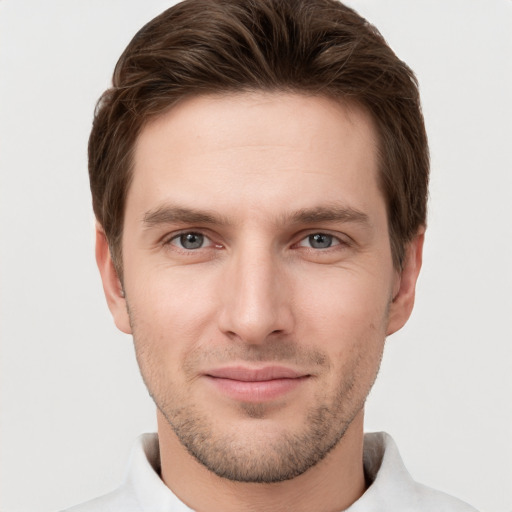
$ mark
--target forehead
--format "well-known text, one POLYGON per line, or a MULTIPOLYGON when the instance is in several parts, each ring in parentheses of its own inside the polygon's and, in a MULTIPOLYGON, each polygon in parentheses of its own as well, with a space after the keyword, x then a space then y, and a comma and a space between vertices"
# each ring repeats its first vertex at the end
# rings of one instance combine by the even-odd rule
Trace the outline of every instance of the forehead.
POLYGON ((371 115, 358 103, 321 96, 307 95, 298 93, 268 92, 231 93, 194 96, 181 100, 168 111, 152 120, 144 128, 136 141, 136 153, 139 157, 139 162, 144 156, 144 147, 158 145, 162 137, 172 136, 174 144, 186 150, 192 145, 203 144, 205 149, 221 150, 241 145, 270 146, 276 143, 285 143, 300 148, 305 135, 326 150, 333 150, 328 144, 335 139, 336 146, 341 143, 344 147, 357 141, 370 150, 377 143, 376 131, 371 115), (327 132, 332 132, 331 137, 327 137, 327 132), (357 137, 349 137, 349 132, 357 137))
POLYGON ((371 117, 359 106, 323 97, 294 94, 257 92, 231 95, 201 96, 186 99, 158 118, 150 122, 142 131, 135 146, 133 179, 128 196, 127 209, 137 201, 139 209, 146 207, 142 203, 161 201, 203 202, 205 208, 216 209, 225 207, 262 209, 279 215, 278 206, 298 209, 314 207, 323 202, 352 201, 358 196, 361 203, 370 202, 379 195, 377 184, 377 137, 371 117))

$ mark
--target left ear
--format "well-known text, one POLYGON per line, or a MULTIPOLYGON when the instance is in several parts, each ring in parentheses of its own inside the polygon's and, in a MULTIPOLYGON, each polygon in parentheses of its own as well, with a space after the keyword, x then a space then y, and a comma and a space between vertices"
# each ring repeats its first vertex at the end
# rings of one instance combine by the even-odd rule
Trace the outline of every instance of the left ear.
POLYGON ((402 328, 410 317, 414 305, 416 284, 422 264, 422 256, 425 228, 421 227, 416 235, 413 239, 406 247, 405 255, 402 269, 397 278, 397 282, 393 291, 393 299, 390 305, 387 334, 390 335, 402 328))

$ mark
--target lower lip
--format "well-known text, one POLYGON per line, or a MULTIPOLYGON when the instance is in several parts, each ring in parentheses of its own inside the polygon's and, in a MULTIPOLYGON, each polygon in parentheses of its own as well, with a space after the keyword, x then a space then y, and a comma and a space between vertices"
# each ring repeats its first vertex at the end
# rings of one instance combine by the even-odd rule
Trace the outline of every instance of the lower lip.
POLYGON ((275 379, 263 381, 244 381, 207 376, 208 380, 222 393, 233 399, 248 402, 263 402, 277 399, 294 390, 304 382, 308 377, 289 378, 275 379))

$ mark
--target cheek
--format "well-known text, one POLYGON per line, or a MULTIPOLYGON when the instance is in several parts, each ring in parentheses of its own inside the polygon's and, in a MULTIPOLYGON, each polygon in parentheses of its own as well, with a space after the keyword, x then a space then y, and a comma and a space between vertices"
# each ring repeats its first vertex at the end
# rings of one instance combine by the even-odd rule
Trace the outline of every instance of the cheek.
POLYGON ((151 358, 167 367, 183 359, 186 353, 195 348, 205 336, 204 334, 211 324, 214 311, 211 288, 204 280, 195 280, 193 274, 184 275, 173 268, 165 271, 147 273, 143 279, 126 283, 126 294, 136 347, 140 353, 146 353, 151 358))
POLYGON ((315 330, 325 344, 334 344, 331 348, 341 352, 350 349, 349 345, 353 344, 376 342, 384 338, 389 300, 389 284, 367 273, 343 269, 330 269, 322 278, 304 279, 300 281, 300 289, 295 293, 298 312, 296 316, 302 330, 315 330))
POLYGON ((312 343, 320 350, 325 352, 332 365, 329 382, 325 389, 330 389, 333 394, 350 395, 349 402, 360 403, 367 394, 373 383, 379 368, 384 346, 387 322, 388 288, 387 284, 371 278, 368 274, 353 272, 337 269, 329 278, 323 280, 327 285, 322 288, 306 286, 301 294, 302 300, 297 329, 304 343, 312 343))

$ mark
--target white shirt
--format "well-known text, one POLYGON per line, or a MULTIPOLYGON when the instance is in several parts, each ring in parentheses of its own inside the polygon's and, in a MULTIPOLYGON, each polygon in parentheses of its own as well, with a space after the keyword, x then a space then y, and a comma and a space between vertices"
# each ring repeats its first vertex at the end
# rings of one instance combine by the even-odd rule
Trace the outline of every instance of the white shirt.
MULTIPOLYGON (((395 443, 389 435, 383 432, 366 434, 364 441, 364 463, 365 473, 372 483, 361 497, 345 511, 348 512, 477 512, 474 508, 461 501, 442 492, 435 490, 413 481, 402 461, 395 443)), ((108 494, 69 509, 64 512, 193 512, 164 484, 159 475, 160 465, 158 438, 156 434, 145 434, 139 437, 132 451, 128 470, 124 482, 119 488, 108 494)))

